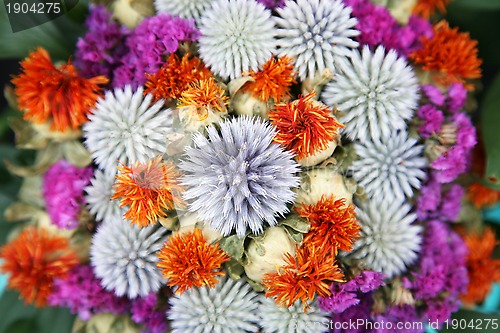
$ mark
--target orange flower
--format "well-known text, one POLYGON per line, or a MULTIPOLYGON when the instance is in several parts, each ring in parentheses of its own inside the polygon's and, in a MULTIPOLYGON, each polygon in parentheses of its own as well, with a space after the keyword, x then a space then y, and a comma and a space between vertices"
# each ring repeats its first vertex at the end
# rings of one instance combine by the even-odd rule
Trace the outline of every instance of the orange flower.
POLYGON ((325 251, 331 251, 336 255, 338 250, 347 251, 351 251, 354 241, 359 238, 360 226, 356 219, 355 208, 354 204, 346 205, 344 198, 336 200, 333 196, 326 197, 322 196, 320 200, 316 203, 311 205, 303 205, 295 210, 302 216, 306 218, 311 224, 309 232, 305 236, 303 240, 303 244, 311 244, 315 247, 325 249, 325 251))
POLYGON ((464 239, 469 250, 469 254, 467 260, 467 267, 470 281, 467 292, 462 298, 463 302, 470 305, 476 304, 482 302, 486 297, 494 281, 500 282, 500 260, 495 260, 491 258, 492 253, 496 244, 495 234, 492 229, 487 227, 484 230, 482 235, 466 233, 461 232, 464 239))
POLYGON ((263 65, 262 70, 257 72, 252 71, 242 74, 250 76, 255 80, 247 83, 242 87, 243 90, 251 93, 262 101, 267 102, 271 97, 276 103, 290 97, 290 86, 296 82, 294 78, 295 74, 291 60, 291 59, 285 56, 277 59, 273 57, 263 65))
POLYGON ((333 254, 329 252, 311 245, 297 248, 296 258, 286 252, 285 257, 286 265, 280 267, 276 273, 266 273, 262 281, 266 290, 265 297, 274 297, 278 305, 289 307, 294 304, 297 300, 301 300, 305 310, 316 295, 324 297, 331 295, 330 286, 330 282, 345 282, 344 277, 337 265, 333 254))
POLYGON ((469 186, 468 191, 467 199, 475 205, 479 209, 490 206, 494 205, 500 201, 500 191, 492 189, 479 183, 475 182, 469 186))
POLYGON ((223 113, 227 112, 228 97, 225 94, 224 89, 218 86, 217 83, 213 77, 209 77, 192 83, 183 91, 177 105, 179 109, 186 108, 191 110, 191 119, 195 114, 200 121, 204 120, 208 117, 209 112, 216 111, 223 113))
POLYGON ((435 79, 438 83, 446 86, 454 82, 463 82, 467 79, 472 79, 479 78, 481 74, 480 66, 482 62, 478 57, 477 41, 470 39, 469 34, 459 32, 457 28, 450 28, 446 21, 442 21, 434 26, 434 36, 431 38, 423 38, 423 48, 412 53, 409 57, 414 60, 416 64, 422 65, 423 70, 434 71, 435 79))
POLYGON ((119 173, 116 177, 117 180, 114 186, 115 191, 111 199, 116 199, 121 198, 119 207, 130 206, 124 217, 130 220, 131 222, 140 226, 145 226, 156 223, 157 219, 165 215, 164 210, 171 210, 177 207, 184 208, 185 204, 181 197, 183 189, 179 182, 180 174, 178 170, 172 165, 162 161, 162 157, 159 156, 144 164, 137 162, 131 167, 123 165, 118 167, 119 173))
POLYGON ((177 55, 171 54, 168 60, 158 72, 154 74, 146 74, 147 80, 145 84, 145 94, 150 93, 154 96, 154 100, 156 101, 162 98, 165 99, 178 99, 183 91, 193 82, 206 78, 212 77, 211 73, 204 65, 199 58, 195 57, 189 59, 189 55, 185 54, 180 61, 177 55))
POLYGON ((344 126, 337 121, 329 107, 312 99, 316 94, 313 92, 294 101, 275 105, 275 109, 269 113, 271 123, 276 127, 278 132, 274 140, 276 142, 283 145, 286 149, 295 153, 298 159, 310 156, 318 151, 326 149, 328 143, 337 138, 338 133, 338 129, 344 126))
POLYGON ((446 13, 446 7, 450 2, 452 0, 418 0, 418 2, 414 8, 413 11, 414 14, 424 17, 425 19, 429 19, 433 15, 435 14, 438 9, 442 13, 446 13))
POLYGON ((78 263, 78 257, 70 247, 67 239, 60 236, 50 235, 48 231, 44 229, 38 229, 34 227, 26 227, 17 238, 0 249, 0 257, 4 259, 3 263, 0 267, 0 271, 10 274, 9 281, 9 287, 19 291, 22 298, 28 303, 33 303, 37 306, 45 306, 47 303, 47 297, 52 293, 53 282, 55 278, 65 278, 70 270, 78 263))
POLYGON ((60 131, 65 131, 69 129, 76 129, 87 120, 87 115, 101 94, 102 88, 98 86, 108 83, 108 79, 103 76, 99 76, 89 79, 79 77, 76 68, 69 62, 56 68, 52 63, 48 52, 40 46, 35 52, 31 52, 26 59, 20 62, 23 72, 18 76, 13 78, 12 83, 16 86, 14 91, 18 98, 19 107, 24 113, 24 119, 38 124, 42 124, 51 121, 51 130, 60 131))
POLYGON ((213 244, 207 243, 203 236, 201 229, 195 229, 194 231, 181 235, 179 234, 171 236, 160 251, 158 255, 160 261, 157 265, 162 271, 164 278, 168 279, 167 285, 171 287, 177 286, 176 293, 181 294, 188 289, 194 287, 200 287, 207 285, 212 288, 218 283, 217 276, 223 276, 224 274, 220 269, 222 264, 230 259, 228 255, 220 249, 218 244, 213 244))

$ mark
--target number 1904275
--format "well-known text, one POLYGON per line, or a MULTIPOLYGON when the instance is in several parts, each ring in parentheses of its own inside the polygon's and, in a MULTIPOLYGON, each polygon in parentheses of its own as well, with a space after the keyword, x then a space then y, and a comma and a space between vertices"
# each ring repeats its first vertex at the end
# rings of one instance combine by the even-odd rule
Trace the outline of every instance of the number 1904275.
POLYGON ((37 14, 58 14, 62 11, 60 2, 40 2, 36 3, 22 2, 16 2, 12 3, 6 3, 7 14, 30 14, 28 13, 37 14))

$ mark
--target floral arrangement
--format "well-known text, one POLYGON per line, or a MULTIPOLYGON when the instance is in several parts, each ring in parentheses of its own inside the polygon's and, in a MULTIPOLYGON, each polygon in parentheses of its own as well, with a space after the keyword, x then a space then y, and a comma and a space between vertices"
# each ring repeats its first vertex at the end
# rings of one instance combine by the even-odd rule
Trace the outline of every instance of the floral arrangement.
POLYGON ((73 57, 64 64, 53 63, 48 52, 39 46, 23 60, 7 94, 23 117, 12 122, 18 148, 37 150, 34 166, 7 165, 12 173, 25 178, 17 202, 5 211, 6 219, 22 222, 0 251, 1 271, 10 275, 9 287, 18 291, 23 300, 34 305, 67 307, 77 316, 74 332, 365 332, 386 331, 423 332, 431 322, 440 327, 462 305, 471 306, 484 300, 494 281, 500 282, 500 261, 490 257, 497 241, 493 231, 470 217, 483 206, 499 200, 498 193, 473 180, 485 170, 475 127, 471 121, 475 86, 481 74, 476 42, 444 21, 435 19, 449 0, 392 1, 346 0, 155 0, 149 16, 120 0, 111 7, 91 5, 86 23, 87 33, 79 39, 73 57))

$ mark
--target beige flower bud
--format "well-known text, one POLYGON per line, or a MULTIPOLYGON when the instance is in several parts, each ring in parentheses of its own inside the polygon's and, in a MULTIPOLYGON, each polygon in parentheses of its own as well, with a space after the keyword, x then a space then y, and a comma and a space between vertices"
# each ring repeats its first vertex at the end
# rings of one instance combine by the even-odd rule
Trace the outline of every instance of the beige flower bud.
POLYGON ((274 103, 271 101, 267 102, 263 102, 249 93, 239 91, 231 98, 231 104, 236 114, 241 115, 254 115, 259 116, 264 119, 269 119, 268 112, 273 109, 274 103))
POLYGON ((329 168, 318 168, 305 172, 302 177, 300 187, 297 193, 296 205, 305 204, 309 205, 317 203, 323 195, 328 197, 333 195, 337 199, 346 198, 346 205, 352 203, 352 196, 356 189, 348 185, 342 175, 334 170, 329 168))
POLYGON ((146 17, 154 15, 154 4, 153 0, 117 0, 113 5, 113 12, 114 16, 119 22, 123 24, 129 28, 134 28, 146 17))
POLYGON ((417 2, 417 0, 400 0, 398 1, 393 1, 393 5, 388 7, 389 10, 391 14, 400 24, 404 25, 408 24, 410 16, 412 15, 413 9, 415 6, 417 2))
POLYGON ((222 234, 210 226, 206 224, 199 220, 197 214, 190 214, 192 213, 179 216, 179 228, 177 232, 180 234, 182 234, 193 231, 196 227, 202 229, 203 236, 204 236, 206 241, 210 243, 216 242, 222 238, 222 234))
POLYGON ((225 106, 222 100, 220 104, 223 109, 223 112, 209 106, 203 106, 199 108, 193 106, 178 108, 178 115, 180 120, 183 125, 184 129, 189 132, 195 132, 202 128, 212 124, 217 123, 226 118, 228 114, 225 106), (198 114, 204 114, 204 117, 199 117, 198 114))
POLYGON ((313 155, 305 157, 301 159, 296 159, 297 163, 303 166, 315 166, 329 158, 333 153, 335 149, 337 146, 337 141, 338 140, 334 139, 327 144, 327 148, 323 150, 320 150, 314 153, 313 155))
MULTIPOLYGON (((106 333, 137 333, 141 330, 139 326, 133 323, 129 317, 125 316, 116 316, 112 314, 108 313, 102 313, 95 315, 86 322, 84 323, 85 329, 83 332, 106 333)), ((82 326, 82 324, 78 322, 78 326, 82 326)))

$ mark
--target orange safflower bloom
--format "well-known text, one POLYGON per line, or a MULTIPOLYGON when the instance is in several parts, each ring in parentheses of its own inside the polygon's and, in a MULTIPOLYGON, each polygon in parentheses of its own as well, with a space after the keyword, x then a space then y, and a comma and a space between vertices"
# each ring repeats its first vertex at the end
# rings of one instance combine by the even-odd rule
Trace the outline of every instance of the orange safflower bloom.
POLYGON ((480 66, 482 62, 478 57, 477 41, 470 38, 469 33, 460 33, 457 28, 450 28, 446 21, 442 21, 434 26, 434 36, 430 38, 423 37, 423 45, 422 49, 415 51, 409 56, 416 64, 421 65, 424 70, 434 72, 436 82, 445 86, 455 82, 465 82, 466 79, 472 79, 479 78, 481 74, 480 66))
POLYGON ((78 76, 78 72, 70 62, 56 68, 52 63, 49 54, 45 49, 39 47, 20 63, 23 73, 12 79, 12 83, 15 87, 14 91, 18 98, 19 109, 23 111, 25 120, 38 124, 51 123, 51 130, 62 132, 71 129, 75 130, 81 125, 87 121, 87 115, 91 110, 102 91, 101 85, 108 83, 108 79, 103 76, 99 76, 87 79, 78 76))
POLYGON ((178 234, 170 237, 158 254, 159 260, 157 265, 162 271, 164 278, 168 280, 167 284, 171 287, 177 287, 174 293, 181 294, 188 289, 193 287, 200 287, 207 285, 212 288, 218 283, 217 276, 222 276, 225 274, 221 270, 221 265, 230 259, 229 255, 219 248, 219 244, 211 244, 206 241, 200 228, 193 231, 182 235, 178 234))
POLYGON ((305 245, 297 248, 296 257, 294 257, 288 253, 285 254, 285 265, 279 268, 277 272, 265 274, 262 282, 266 290, 265 297, 274 297, 276 302, 281 306, 291 307, 297 300, 301 300, 305 310, 316 295, 324 297, 331 295, 330 286, 331 282, 345 282, 344 276, 337 265, 333 254, 329 252, 311 245, 305 245))
POLYGON ((500 201, 500 191, 492 189, 477 182, 475 182, 469 186, 468 190, 467 199, 475 205, 479 209, 490 206, 494 205, 500 201))
POLYGON ((493 282, 500 282, 500 260, 492 259, 491 256, 497 242, 495 238, 494 232, 491 228, 486 227, 481 235, 461 232, 469 251, 467 259, 467 267, 470 281, 467 292, 462 297, 462 301, 467 304, 471 305, 479 303, 485 299, 491 288, 493 282))
POLYGON ((284 146, 284 148, 296 154, 298 159, 310 156, 319 151, 326 149, 328 143, 337 138, 339 129, 345 126, 339 123, 333 115, 331 109, 327 106, 313 99, 316 93, 312 92, 305 96, 302 96, 297 100, 276 105, 274 110, 269 113, 270 122, 276 127, 278 132, 274 139, 274 141, 284 146))
POLYGON ((145 164, 138 162, 129 167, 124 165, 118 167, 119 173, 116 177, 116 182, 114 185, 114 193, 111 199, 120 199, 120 207, 129 206, 128 210, 123 216, 141 227, 156 223, 159 218, 165 216, 165 210, 171 210, 177 207, 184 208, 185 204, 181 196, 183 189, 179 181, 181 174, 172 164, 162 161, 162 157, 158 156, 145 164))
POLYGON ((47 305, 47 297, 52 293, 53 282, 55 278, 65 278, 70 270, 79 262, 77 255, 70 247, 67 239, 59 236, 49 234, 48 230, 31 227, 26 227, 16 239, 3 246, 0 251, 0 257, 4 259, 3 263, 0 267, 0 271, 10 275, 8 282, 9 287, 19 291, 21 296, 27 304, 34 302, 35 305, 41 307, 47 305))
POLYGON ((422 17, 428 19, 438 11, 442 13, 446 13, 446 6, 449 4, 451 0, 418 0, 418 1, 413 10, 413 13, 422 17))
POLYGON ((262 101, 267 102, 271 97, 276 103, 290 97, 290 86, 296 82, 294 78, 295 73, 291 59, 285 56, 286 57, 277 58, 273 57, 264 64, 261 71, 251 71, 242 75, 251 77, 255 80, 248 82, 241 88, 245 91, 251 93, 262 101))
POLYGON ((310 223, 310 230, 304 237, 303 244, 311 244, 315 247, 324 249, 327 251, 331 251, 336 255, 339 249, 347 252, 352 250, 353 243, 359 236, 361 228, 356 218, 355 207, 353 204, 346 205, 344 198, 336 200, 334 196, 325 197, 324 195, 317 203, 310 205, 303 205, 296 209, 299 215, 306 218, 310 223))
POLYGON ((206 119, 210 112, 219 112, 223 113, 227 112, 228 97, 225 95, 225 91, 219 86, 213 77, 208 77, 210 78, 203 79, 193 82, 182 92, 177 105, 178 109, 189 109, 191 118, 196 115, 197 119, 201 121, 206 119))
POLYGON ((212 77, 211 73, 204 65, 199 58, 195 57, 189 59, 189 54, 185 54, 180 60, 176 54, 171 54, 167 61, 167 63, 162 66, 156 74, 146 74, 147 81, 145 84, 145 94, 151 93, 156 101, 160 99, 177 99, 181 97, 182 92, 188 88, 191 83, 206 78, 212 77))

